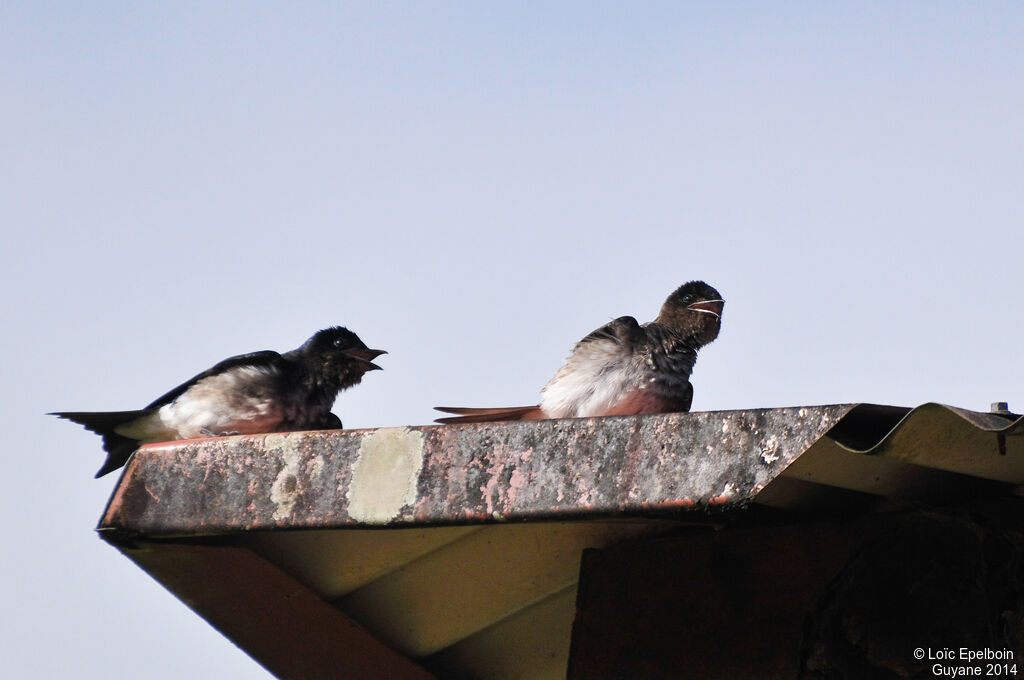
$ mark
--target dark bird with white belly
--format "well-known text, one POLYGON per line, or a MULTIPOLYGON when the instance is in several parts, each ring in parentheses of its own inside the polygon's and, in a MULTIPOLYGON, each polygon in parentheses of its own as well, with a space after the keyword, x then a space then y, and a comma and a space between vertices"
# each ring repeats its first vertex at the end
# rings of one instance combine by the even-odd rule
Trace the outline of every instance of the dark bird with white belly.
POLYGON ((216 436, 340 428, 342 422, 330 410, 339 392, 360 382, 365 372, 381 368, 371 361, 386 352, 368 348, 356 334, 341 326, 320 330, 297 349, 282 354, 268 350, 228 358, 166 393, 141 410, 106 412, 58 412, 50 414, 73 421, 102 436, 108 458, 95 477, 100 477, 123 466, 138 447, 145 443, 216 436))

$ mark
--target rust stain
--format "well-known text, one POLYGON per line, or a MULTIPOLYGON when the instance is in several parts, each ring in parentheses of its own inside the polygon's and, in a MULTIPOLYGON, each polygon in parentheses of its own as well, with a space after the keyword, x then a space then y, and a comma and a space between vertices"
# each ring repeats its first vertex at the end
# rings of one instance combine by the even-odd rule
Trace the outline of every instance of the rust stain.
POLYGON ((156 502, 160 503, 160 497, 155 494, 152 491, 149 487, 149 486, 144 484, 143 486, 148 495, 153 498, 156 502))
POLYGON ((682 499, 669 500, 661 504, 663 507, 672 508, 682 508, 686 509, 693 508, 698 504, 693 499, 686 498, 682 499))
POLYGON ((512 472, 509 482, 509 486, 507 496, 508 506, 514 506, 520 491, 526 488, 529 483, 529 478, 519 470, 515 468, 512 472))
POLYGON ((495 512, 495 493, 498 488, 500 480, 500 476, 505 467, 504 463, 496 463, 487 469, 489 477, 485 485, 480 487, 480 491, 486 505, 486 512, 489 516, 495 512))

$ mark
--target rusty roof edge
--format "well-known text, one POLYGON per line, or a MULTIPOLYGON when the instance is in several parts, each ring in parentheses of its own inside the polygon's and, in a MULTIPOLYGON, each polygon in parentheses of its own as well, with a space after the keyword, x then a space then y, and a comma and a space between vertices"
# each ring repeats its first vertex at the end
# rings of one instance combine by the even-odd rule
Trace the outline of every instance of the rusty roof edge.
POLYGON ((657 513, 744 504, 858 405, 836 405, 449 426, 428 426, 227 437, 144 446, 133 458, 113 494, 98 528, 116 542, 135 535, 186 536, 281 528, 374 528, 657 513))

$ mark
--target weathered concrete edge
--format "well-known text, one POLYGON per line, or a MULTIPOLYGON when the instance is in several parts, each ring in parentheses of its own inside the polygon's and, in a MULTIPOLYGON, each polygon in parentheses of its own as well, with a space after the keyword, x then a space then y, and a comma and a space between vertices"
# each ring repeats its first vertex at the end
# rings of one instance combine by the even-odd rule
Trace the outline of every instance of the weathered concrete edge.
POLYGON ((839 405, 505 423, 289 433, 219 438, 145 446, 132 458, 107 507, 99 530, 128 535, 189 536, 269 529, 398 527, 402 526, 664 513, 745 504, 855 406, 839 405))

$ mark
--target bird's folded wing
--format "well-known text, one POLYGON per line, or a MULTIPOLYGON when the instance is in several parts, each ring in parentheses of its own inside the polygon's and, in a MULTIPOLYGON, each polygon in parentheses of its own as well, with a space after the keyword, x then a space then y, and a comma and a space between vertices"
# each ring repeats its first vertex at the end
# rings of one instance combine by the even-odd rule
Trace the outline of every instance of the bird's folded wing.
POLYGON ((593 341, 610 340, 623 347, 629 349, 644 339, 645 335, 643 328, 633 316, 622 316, 611 321, 590 333, 577 343, 576 348, 593 341))
POLYGON ((226 359, 190 379, 161 396, 148 405, 146 409, 153 409, 172 402, 194 385, 205 378, 221 374, 233 368, 244 366, 259 367, 272 365, 276 362, 281 360, 281 356, 277 351, 265 350, 234 356, 226 359))

